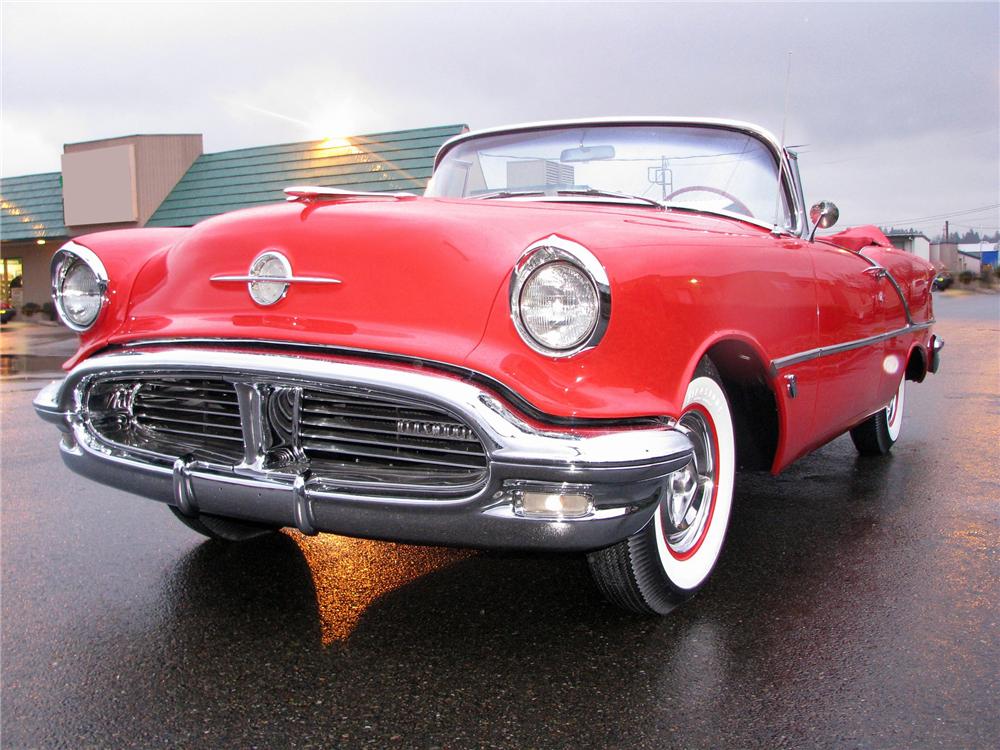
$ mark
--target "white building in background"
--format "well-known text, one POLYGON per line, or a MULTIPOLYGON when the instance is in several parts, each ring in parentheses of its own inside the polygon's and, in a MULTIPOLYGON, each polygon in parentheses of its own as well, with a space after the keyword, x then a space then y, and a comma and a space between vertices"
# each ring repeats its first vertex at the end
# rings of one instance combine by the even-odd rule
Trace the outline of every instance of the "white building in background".
POLYGON ((899 249, 913 254, 927 261, 931 261, 930 239, 922 233, 918 233, 902 231, 892 231, 886 235, 893 246, 899 249))
POLYGON ((996 269, 998 265, 998 243, 984 241, 979 243, 960 243, 956 246, 958 251, 957 266, 958 271, 968 270, 978 274, 984 264, 996 269))

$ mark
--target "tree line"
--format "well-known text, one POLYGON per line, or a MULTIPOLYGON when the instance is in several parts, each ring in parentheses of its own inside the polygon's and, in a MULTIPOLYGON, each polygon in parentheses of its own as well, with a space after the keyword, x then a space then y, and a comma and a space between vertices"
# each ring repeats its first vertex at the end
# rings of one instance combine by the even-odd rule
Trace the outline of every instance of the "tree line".
MULTIPOLYGON (((1000 243, 1000 230, 990 234, 981 234, 977 231, 970 229, 964 232, 956 231, 949 231, 947 240, 943 239, 944 232, 942 231, 930 238, 931 243, 949 242, 965 244, 970 244, 983 242, 990 243, 1000 243)), ((922 234, 927 234, 922 230, 912 228, 888 227, 879 227, 885 235, 895 232, 922 234)))

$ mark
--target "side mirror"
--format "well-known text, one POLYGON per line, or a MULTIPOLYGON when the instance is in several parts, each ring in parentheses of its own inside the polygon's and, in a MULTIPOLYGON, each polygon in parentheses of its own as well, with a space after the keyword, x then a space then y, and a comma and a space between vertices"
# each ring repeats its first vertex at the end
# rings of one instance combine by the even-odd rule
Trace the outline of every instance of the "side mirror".
POLYGON ((839 218, 839 210, 833 202, 829 201, 822 201, 812 206, 809 213, 810 220, 813 225, 809 235, 809 242, 813 241, 818 228, 826 229, 835 225, 839 218))

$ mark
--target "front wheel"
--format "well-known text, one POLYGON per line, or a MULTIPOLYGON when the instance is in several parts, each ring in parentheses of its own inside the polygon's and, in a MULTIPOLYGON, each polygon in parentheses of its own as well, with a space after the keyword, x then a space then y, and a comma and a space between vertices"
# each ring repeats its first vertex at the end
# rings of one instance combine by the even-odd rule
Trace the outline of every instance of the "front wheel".
POLYGON ((686 432, 694 447, 691 463, 668 478, 653 518, 642 530, 617 545, 588 554, 588 562, 597 586, 609 601, 630 610, 647 614, 665 614, 694 595, 706 581, 720 554, 731 510, 735 469, 735 440, 730 406, 718 374, 712 362, 706 358, 700 362, 688 387, 677 428, 686 432))
POLYGON ((850 432, 853 443, 861 455, 870 456, 878 456, 887 455, 897 440, 900 434, 905 394, 905 375, 901 380, 897 391, 887 406, 869 417, 850 432))

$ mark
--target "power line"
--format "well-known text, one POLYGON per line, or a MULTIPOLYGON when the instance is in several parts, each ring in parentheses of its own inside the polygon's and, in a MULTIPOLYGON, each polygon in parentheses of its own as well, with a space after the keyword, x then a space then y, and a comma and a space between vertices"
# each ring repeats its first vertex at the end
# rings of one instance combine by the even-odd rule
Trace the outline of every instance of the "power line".
POLYGON ((1000 203, 971 209, 958 210, 936 215, 932 215, 908 219, 879 222, 880 225, 902 224, 907 223, 914 223, 922 221, 943 220, 955 216, 959 216, 1000 209, 1000 203))

